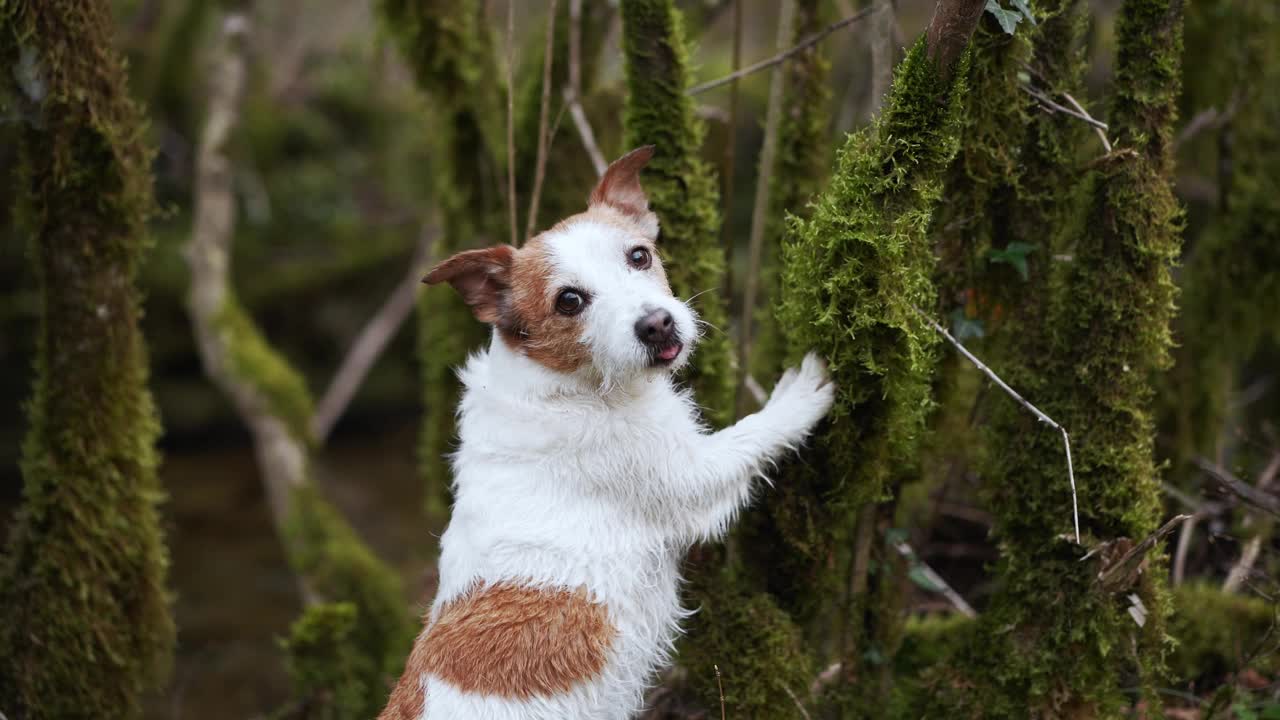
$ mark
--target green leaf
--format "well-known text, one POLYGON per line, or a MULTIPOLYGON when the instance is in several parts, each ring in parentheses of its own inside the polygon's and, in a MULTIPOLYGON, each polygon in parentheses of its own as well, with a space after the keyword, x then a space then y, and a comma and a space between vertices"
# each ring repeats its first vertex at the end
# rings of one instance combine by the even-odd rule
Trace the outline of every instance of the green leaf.
POLYGON ((988 258, 990 262, 1011 264, 1018 272, 1021 278, 1025 281, 1029 279, 1029 269, 1026 256, 1035 251, 1036 247, 1027 243, 1017 242, 1011 242, 1003 249, 992 249, 988 251, 988 258))
POLYGON ((1014 34, 1015 29, 1022 17, 1018 12, 1009 10, 1001 6, 997 0, 987 0, 985 8, 987 12, 991 13, 996 19, 1005 33, 1010 35, 1014 34))
POLYGON ((1033 11, 1029 6, 1026 0, 1011 0, 1017 9, 1033 26, 1037 24, 1033 11))
POLYGON ((909 569, 908 574, 909 579, 919 587, 930 592, 939 592, 943 589, 940 585, 933 581, 920 565, 915 565, 909 569))

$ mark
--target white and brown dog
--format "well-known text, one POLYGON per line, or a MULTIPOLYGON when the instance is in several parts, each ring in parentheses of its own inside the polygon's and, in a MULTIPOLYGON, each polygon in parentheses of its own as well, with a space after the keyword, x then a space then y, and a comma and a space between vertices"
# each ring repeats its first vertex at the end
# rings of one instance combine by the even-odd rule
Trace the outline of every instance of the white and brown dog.
POLYGON ((670 375, 687 361, 698 333, 695 312, 673 296, 656 249, 658 224, 638 179, 654 148, 644 146, 613 163, 591 195, 587 211, 566 219, 519 249, 505 246, 462 252, 444 261, 425 278, 428 283, 448 282, 462 295, 478 319, 495 327, 490 348, 469 358, 459 374, 464 388, 459 411, 460 448, 453 457, 455 500, 451 522, 441 541, 439 593, 381 720, 622 719, 641 710, 645 688, 668 659, 686 611, 679 605, 680 563, 692 543, 720 536, 750 498, 757 478, 778 457, 801 443, 832 404, 834 390, 822 362, 812 355, 782 377, 764 408, 723 431, 708 433, 689 394, 677 389, 670 375))

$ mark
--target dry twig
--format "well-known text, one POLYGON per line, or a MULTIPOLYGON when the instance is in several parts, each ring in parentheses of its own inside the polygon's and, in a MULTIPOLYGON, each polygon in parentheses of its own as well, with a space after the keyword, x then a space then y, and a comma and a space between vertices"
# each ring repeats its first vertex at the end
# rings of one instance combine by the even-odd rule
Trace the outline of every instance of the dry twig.
POLYGON ((1219 481, 1225 488, 1234 494, 1247 504, 1276 516, 1280 518, 1280 498, 1258 489, 1244 482, 1219 465, 1203 457, 1199 457, 1194 460, 1196 465, 1219 481))
POLYGON ((1026 400, 1008 385, 950 334, 947 330, 918 308, 912 308, 920 316, 937 332, 949 341, 955 348, 1007 394, 1043 422, 1061 433, 1063 439, 1072 499, 1072 513, 1076 544, 1081 543, 1078 512, 1078 502, 1068 434, 1066 429, 1026 400))
MULTIPOLYGON (((1229 593, 1237 592, 1252 572, 1261 551, 1264 538, 1269 534, 1270 524, 1266 524, 1247 541, 1239 559, 1233 566, 1223 584, 1223 591, 1229 593)), ((1280 453, 1276 453, 1258 477, 1254 486, 1261 492, 1266 492, 1280 470, 1280 453)), ((1250 514, 1243 519, 1242 525, 1246 530, 1254 524, 1255 518, 1250 514)))
MULTIPOLYGON (((738 362, 745 390, 745 378, 749 375, 757 294, 770 201, 770 194, 782 118, 786 73, 776 68, 771 75, 763 143, 759 161, 748 248, 748 266, 743 282, 743 304, 740 318, 738 362)), ((792 37, 796 6, 795 0, 783 0, 779 9, 777 47, 785 47, 792 37)), ((745 406, 746 392, 739 395, 739 412, 745 406)))
POLYGON ((413 310, 424 271, 432 262, 432 246, 438 229, 426 226, 421 233, 413 261, 405 276, 359 334, 348 351, 316 408, 310 423, 310 431, 317 445, 323 445, 338 420, 343 414, 375 363, 413 310))
POLYGON ((518 245, 518 234, 516 200, 514 118, 514 14, 515 2, 509 2, 507 9, 506 64, 507 99, 507 184, 510 233, 510 242, 513 246, 518 245))
POLYGON ((869 7, 841 20, 834 22, 822 30, 812 34, 796 45, 767 59, 738 70, 721 78, 693 86, 686 91, 688 95, 696 95, 721 86, 781 63, 821 41, 831 34, 864 18, 876 11, 876 7, 869 7))
POLYGON ((602 176, 607 168, 607 164, 599 148, 592 128, 581 104, 582 89, 581 78, 581 42, 582 8, 583 0, 570 0, 570 23, 568 43, 569 59, 569 80, 564 92, 564 99, 583 145, 598 176, 602 176))

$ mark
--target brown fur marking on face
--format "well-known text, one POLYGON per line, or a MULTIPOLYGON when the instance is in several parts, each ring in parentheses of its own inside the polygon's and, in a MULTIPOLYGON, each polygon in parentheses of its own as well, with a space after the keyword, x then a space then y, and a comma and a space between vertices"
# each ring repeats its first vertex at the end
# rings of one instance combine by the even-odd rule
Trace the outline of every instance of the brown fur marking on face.
POLYGON ((553 272, 547 246, 536 238, 518 252, 510 276, 510 287, 502 320, 499 324, 503 339, 514 349, 550 369, 566 373, 574 372, 590 362, 590 351, 581 340, 581 316, 565 316, 555 310, 556 295, 561 289, 550 285, 553 272))
POLYGON ((598 675, 605 665, 608 649, 617 632, 609 619, 606 606, 590 600, 584 588, 550 590, 502 583, 477 587, 443 606, 436 620, 419 640, 415 653, 422 647, 426 671, 463 691, 519 699, 564 692, 598 675))
POLYGON ((422 717, 425 703, 424 675, 427 671, 427 655, 425 641, 429 631, 425 630, 418 637, 407 661, 405 669, 399 681, 393 690, 385 708, 378 716, 378 720, 418 720, 422 717))

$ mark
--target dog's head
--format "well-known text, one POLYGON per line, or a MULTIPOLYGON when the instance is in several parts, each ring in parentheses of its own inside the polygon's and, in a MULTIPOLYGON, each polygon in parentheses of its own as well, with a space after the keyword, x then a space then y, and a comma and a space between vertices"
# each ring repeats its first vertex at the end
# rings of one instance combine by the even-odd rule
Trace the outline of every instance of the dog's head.
POLYGON ((656 245, 659 224, 638 179, 641 171, 655 152, 653 146, 636 149, 611 164, 591 194, 587 211, 563 220, 518 249, 505 245, 462 252, 440 263, 423 280, 430 284, 448 282, 460 293, 478 319, 495 326, 502 340, 513 349, 553 371, 569 374, 591 372, 607 385, 641 373, 671 371, 687 362, 697 335, 696 318, 689 306, 673 297, 656 245))

